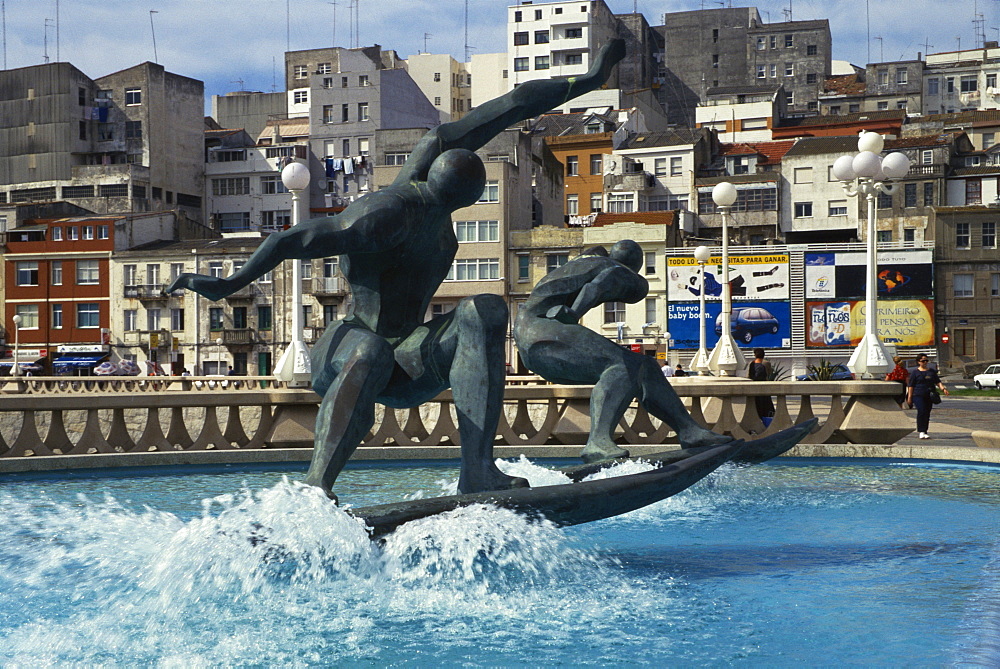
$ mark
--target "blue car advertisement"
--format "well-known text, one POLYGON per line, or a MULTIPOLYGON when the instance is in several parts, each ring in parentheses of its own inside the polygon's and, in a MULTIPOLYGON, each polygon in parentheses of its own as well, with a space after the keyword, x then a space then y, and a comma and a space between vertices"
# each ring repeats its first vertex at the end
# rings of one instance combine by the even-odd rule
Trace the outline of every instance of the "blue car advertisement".
MULTIPOLYGON (((791 331, 790 304, 784 301, 734 302, 731 320, 732 335, 741 348, 791 348, 791 331)), ((675 303, 668 305, 668 326, 672 341, 672 348, 697 350, 699 346, 699 303, 675 303)), ((705 324, 707 349, 713 348, 721 335, 721 302, 710 301, 705 304, 707 314, 705 324)))

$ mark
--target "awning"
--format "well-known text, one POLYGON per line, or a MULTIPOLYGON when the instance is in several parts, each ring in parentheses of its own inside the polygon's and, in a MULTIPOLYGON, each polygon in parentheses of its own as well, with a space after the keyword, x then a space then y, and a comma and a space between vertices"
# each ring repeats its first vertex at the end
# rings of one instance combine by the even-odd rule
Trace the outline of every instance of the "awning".
MULTIPOLYGON (((19 362, 19 368, 24 372, 40 372, 44 368, 37 362, 29 362, 23 360, 19 362)), ((0 368, 13 367, 13 360, 2 360, 0 363, 0 368)))
POLYGON ((109 353, 95 353, 91 354, 87 354, 57 357, 53 362, 53 368, 67 367, 72 368, 87 368, 95 366, 101 361, 108 357, 109 353))

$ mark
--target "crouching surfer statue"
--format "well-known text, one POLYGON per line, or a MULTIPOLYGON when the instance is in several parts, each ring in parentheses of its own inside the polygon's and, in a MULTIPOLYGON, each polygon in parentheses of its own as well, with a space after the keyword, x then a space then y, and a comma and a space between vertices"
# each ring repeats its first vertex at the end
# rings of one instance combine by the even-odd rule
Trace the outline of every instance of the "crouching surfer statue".
POLYGON ((595 247, 550 273, 538 283, 518 313, 514 329, 515 342, 526 366, 552 383, 594 384, 591 400, 591 431, 581 458, 588 462, 628 456, 628 452, 613 443, 614 430, 634 397, 651 414, 667 423, 677 434, 682 447, 691 448, 724 444, 733 439, 702 428, 690 415, 652 358, 632 352, 578 324, 579 319, 593 307, 611 301, 638 302, 648 294, 648 281, 637 273, 644 257, 640 246, 630 239, 615 243, 610 252, 601 247, 595 247))
POLYGON ((423 322, 429 302, 451 267, 458 247, 450 214, 479 200, 486 182, 483 162, 473 153, 512 124, 531 118, 603 85, 615 64, 625 56, 624 41, 615 39, 602 47, 588 73, 577 77, 529 81, 497 99, 482 104, 461 119, 432 129, 421 139, 393 183, 356 201, 338 215, 311 220, 267 237, 242 268, 226 279, 183 273, 167 290, 188 288, 212 300, 223 299, 288 259, 311 259, 340 255, 342 269, 351 287, 355 307, 346 318, 330 325, 312 350, 313 390, 323 397, 317 417, 314 454, 305 482, 319 487, 335 500, 332 490, 339 473, 374 423, 376 402, 392 408, 414 407, 431 399, 450 386, 458 416, 462 458, 459 491, 469 493, 526 486, 526 480, 504 475, 493 462, 493 443, 503 399, 505 375, 504 337, 508 319, 506 305, 498 295, 480 295, 463 299, 452 312, 423 322))

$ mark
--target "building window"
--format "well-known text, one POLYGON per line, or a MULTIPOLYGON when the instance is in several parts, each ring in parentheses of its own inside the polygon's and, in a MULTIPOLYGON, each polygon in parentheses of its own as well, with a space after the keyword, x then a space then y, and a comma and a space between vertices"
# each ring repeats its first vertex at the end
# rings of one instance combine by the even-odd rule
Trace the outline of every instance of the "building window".
POLYGON ((818 49, 817 45, 807 45, 807 54, 805 55, 817 55, 818 53, 818 49))
POLYGON ((634 199, 632 193, 608 193, 607 209, 609 213, 630 213, 634 212, 634 199))
POLYGON ((517 256, 518 272, 518 281, 526 281, 530 279, 530 256, 521 254, 517 256))
POLYGON ((142 139, 142 121, 125 121, 125 139, 142 139))
POLYGON ((578 194, 568 194, 566 200, 566 214, 572 216, 578 215, 579 211, 579 198, 578 194))
POLYGON ((848 113, 852 114, 860 112, 860 104, 858 103, 851 103, 853 104, 849 104, 849 108, 848 113))
POLYGON ((270 330, 272 327, 272 307, 269 305, 259 305, 257 308, 257 328, 263 330, 270 330))
POLYGON ((590 194, 590 213, 596 213, 601 211, 603 207, 603 193, 599 192, 594 192, 590 194))
POLYGON ((891 209, 893 205, 893 200, 892 195, 884 193, 879 193, 877 199, 876 205, 878 209, 891 209))
POLYGON ((565 37, 568 39, 575 39, 583 37, 583 28, 567 28, 565 32, 565 37))
POLYGON ((185 329, 184 312, 184 308, 173 308, 170 310, 171 330, 174 331, 181 331, 185 329))
POLYGON ((409 157, 410 153, 408 152, 399 152, 397 153, 388 153, 384 154, 384 165, 389 166, 402 166, 409 157))
POLYGON ((811 218, 813 215, 813 209, 812 202, 798 202, 794 204, 795 218, 811 218))
POLYGON ((766 37, 762 36, 758 36, 756 39, 756 46, 757 50, 766 50, 766 37))
POLYGON ((548 254, 546 257, 546 272, 549 273, 568 263, 568 254, 548 254))
POLYGON ((485 204, 500 202, 500 181, 487 181, 485 186, 483 188, 483 193, 475 204, 485 204))
POLYGON ((125 331, 129 332, 137 330, 137 310, 133 309, 127 309, 123 311, 123 326, 125 331))
POLYGON ((991 147, 995 144, 995 133, 989 132, 991 133, 982 133, 982 146, 983 150, 989 149, 991 147))
POLYGON ((848 212, 847 200, 834 200, 829 202, 828 213, 829 217, 840 216, 847 216, 848 212))
POLYGON ((883 86, 888 85, 889 79, 889 73, 887 69, 882 69, 877 72, 877 81, 878 85, 883 86))
POLYGON ((280 230, 290 225, 290 210, 267 210, 261 212, 261 226, 268 230, 280 230))
POLYGON ((38 265, 38 261, 18 261, 16 264, 16 284, 19 286, 37 286, 39 276, 38 265))
POLYGON ((785 76, 793 76, 794 72, 794 63, 784 63, 784 72, 785 76))
POLYGON ((917 207, 917 183, 906 183, 904 186, 904 207, 917 207))
POLYGON ((623 323, 625 320, 625 303, 620 301, 605 302, 604 309, 604 323, 607 324, 623 323))
POLYGON ((152 332, 160 329, 161 317, 161 310, 158 308, 152 308, 146 310, 147 316, 147 330, 152 332))
POLYGON ((900 68, 896 70, 896 84, 908 84, 908 74, 906 69, 900 68))
POLYGON ((369 75, 359 75, 358 82, 359 87, 366 87, 371 85, 369 75))
POLYGON ((954 355, 975 357, 975 330, 971 329, 955 329, 953 333, 952 346, 954 355))
POLYGON ((472 242, 495 242, 499 241, 499 223, 495 220, 484 220, 480 221, 455 221, 455 229, 457 241, 461 243, 472 242))
POLYGON ((226 178, 216 178, 212 179, 213 196, 240 195, 246 195, 250 193, 250 181, 249 177, 230 177, 226 178))
POLYGON ((817 82, 817 74, 815 73, 807 73, 806 78, 806 83, 809 84, 816 84, 817 82))
POLYGON ((236 329, 244 329, 248 327, 248 322, 247 309, 244 305, 240 307, 234 307, 232 315, 233 323, 233 327, 236 329))
POLYGON ((667 176, 667 158, 654 158, 654 176, 667 176))
POLYGON ((647 298, 645 301, 645 324, 656 324, 657 317, 656 298, 647 298))
POLYGON ((15 313, 21 317, 21 324, 19 329, 38 329, 38 305, 28 305, 20 304, 15 306, 15 313))
POLYGON ((76 328, 96 328, 100 327, 100 312, 98 303, 78 303, 76 309, 77 319, 76 328))
POLYGON ((535 10, 534 15, 535 20, 541 20, 542 18, 542 10, 535 10))
POLYGON ((981 204, 982 198, 982 184, 981 179, 966 179, 966 204, 981 204))
POLYGON ((563 58, 564 58, 564 65, 582 65, 583 61, 583 57, 582 54, 565 54, 563 58))
POLYGON ((785 48, 792 48, 794 43, 794 36, 791 34, 786 34, 784 37, 784 44, 785 48))
POLYGON ((879 230, 876 234, 876 241, 879 243, 888 243, 892 242, 893 235, 891 230, 879 230))
POLYGON ((278 194, 287 193, 288 191, 278 175, 260 176, 260 188, 262 194, 278 194))
POLYGON ((770 64, 769 67, 769 75, 772 79, 777 77, 777 64, 770 64))
POLYGON ((223 309, 220 307, 209 307, 209 327, 210 331, 221 331, 224 325, 223 316, 223 309))
POLYGON ((210 261, 209 264, 209 276, 216 278, 222 278, 223 274, 223 265, 222 261, 210 261))
POLYGON ((141 88, 127 88, 125 91, 125 102, 126 106, 131 106, 140 105, 142 102, 142 95, 141 88))
POLYGON ((61 261, 51 261, 50 265, 51 279, 51 285, 62 285, 63 281, 63 269, 61 261))
POLYGON ((358 112, 358 121, 369 121, 369 102, 361 102, 357 104, 358 112))
POLYGON ((436 106, 440 106, 441 104, 442 98, 439 96, 435 96, 434 99, 434 105, 436 106))
POLYGON ((550 68, 550 58, 547 54, 543 56, 536 56, 534 65, 536 70, 546 70, 550 68))
POLYGON ((160 283, 160 264, 147 264, 146 269, 146 285, 153 286, 158 286, 160 283))
POLYGON ((656 268, 656 253, 651 251, 652 252, 645 252, 645 275, 654 275, 656 268))
POLYGON ((681 176, 683 172, 683 161, 682 157, 676 156, 670 158, 670 176, 681 176))
POLYGON ((99 261, 95 259, 93 260, 76 260, 76 281, 77 285, 96 285, 100 283, 99 270, 99 261))
POLYGON ((756 75, 758 79, 764 79, 766 76, 766 65, 756 65, 756 75))
POLYGON ((445 280, 452 281, 496 280, 500 278, 499 273, 499 258, 487 258, 483 259, 456 259, 445 280))
POLYGON ((303 104, 308 103, 308 90, 298 90, 293 92, 293 104, 303 104))
POLYGON ((294 65, 293 68, 293 75, 295 79, 305 79, 308 75, 308 70, 307 66, 303 65, 294 65))
MULTIPOLYGON (((62 241, 62 227, 52 227, 51 230, 51 237, 52 241, 62 241)), ((64 190, 64 197, 66 197, 65 194, 65 187, 64 190)))
POLYGON ((334 105, 322 105, 322 122, 325 124, 330 124, 335 122, 334 105))
POLYGON ((105 240, 109 239, 109 225, 98 225, 97 228, 97 240, 105 240))
POLYGON ((345 123, 349 121, 349 104, 343 103, 341 106, 341 122, 345 123))
POLYGON ((578 156, 572 155, 566 157, 566 172, 567 176, 578 176, 579 172, 579 161, 578 156))
POLYGON ((991 297, 1000 297, 1000 273, 991 273, 991 286, 990 291, 991 297))
POLYGON ((590 175, 600 175, 602 172, 602 164, 603 154, 590 154, 590 175))
POLYGON ((800 167, 793 169, 794 184, 809 184, 813 183, 813 167, 800 167))
POLYGON ((525 57, 518 57, 514 59, 514 71, 519 72, 528 71, 529 67, 529 58, 525 57))
POLYGON ((535 44, 545 44, 549 43, 549 33, 546 29, 541 31, 535 31, 534 38, 535 44))
POLYGON ((934 186, 933 182, 925 182, 923 185, 923 206, 933 206, 934 202, 934 186))
POLYGON ((95 236, 95 231, 94 226, 86 225, 88 226, 82 226, 82 240, 94 240, 95 236))
POLYGON ((974 297, 974 274, 955 274, 953 280, 953 296, 956 298, 974 297))
POLYGON ((877 104, 877 108, 879 111, 888 110, 888 101, 878 101, 877 104))
POLYGON ((965 93, 970 92, 974 92, 978 90, 978 80, 977 75, 965 75, 960 77, 960 92, 965 93))
POLYGON ((790 106, 794 105, 794 91, 787 91, 785 96, 786 98, 786 104, 790 106))
POLYGON ((440 82, 441 80, 441 73, 436 71, 433 75, 433 81, 436 82, 440 82))
POLYGON ((51 327, 54 329, 63 329, 63 308, 62 304, 52 304, 51 315, 51 327))
POLYGON ((996 229, 996 222, 982 222, 981 243, 983 248, 997 248, 996 229))
POLYGON ((903 233, 903 242, 915 242, 915 232, 916 232, 914 228, 904 228, 903 233))
POLYGON ((332 64, 329 62, 326 62, 317 64, 317 69, 316 74, 328 74, 332 72, 332 64))
POLYGON ((970 223, 957 223, 955 230, 955 244, 956 248, 965 249, 971 248, 971 240, 970 223))

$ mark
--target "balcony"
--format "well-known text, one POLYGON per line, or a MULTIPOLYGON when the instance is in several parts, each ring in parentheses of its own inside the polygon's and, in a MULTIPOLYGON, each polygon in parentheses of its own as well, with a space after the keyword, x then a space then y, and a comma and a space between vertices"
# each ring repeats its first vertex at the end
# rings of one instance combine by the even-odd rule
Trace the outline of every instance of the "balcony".
POLYGON ((945 164, 911 164, 907 177, 922 176, 928 176, 943 177, 945 174, 945 164))
POLYGON ((166 300, 170 298, 170 295, 164 292, 166 286, 162 284, 147 284, 145 285, 126 285, 124 288, 124 297, 143 300, 166 300))
POLYGON ((335 276, 333 277, 315 277, 311 279, 312 283, 312 294, 316 296, 339 296, 347 294, 348 288, 346 280, 341 276, 335 276))
POLYGON ((256 283, 252 283, 226 296, 226 299, 231 301, 238 300, 252 300, 260 294, 260 290, 256 283))
POLYGON ((640 171, 623 174, 609 174, 604 176, 604 186, 605 190, 642 192, 650 189, 655 186, 655 179, 653 175, 644 171, 640 171))
POLYGON ((232 329, 226 329, 222 330, 222 339, 224 345, 238 345, 251 344, 255 342, 254 331, 250 328, 236 328, 232 329))

